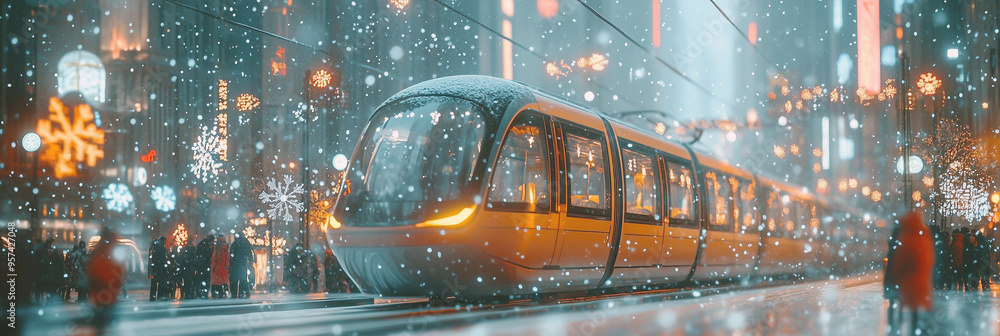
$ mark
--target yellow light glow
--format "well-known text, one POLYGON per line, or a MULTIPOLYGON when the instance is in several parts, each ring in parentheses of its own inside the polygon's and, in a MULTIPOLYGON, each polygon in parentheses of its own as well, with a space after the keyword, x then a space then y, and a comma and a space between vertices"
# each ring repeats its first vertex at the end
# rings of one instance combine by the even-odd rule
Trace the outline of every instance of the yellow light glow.
POLYGON ((882 198, 882 194, 880 191, 874 190, 876 191, 872 191, 871 196, 872 201, 875 202, 879 202, 882 198))
POLYGON ((791 145, 790 146, 790 152, 794 155, 799 155, 800 151, 799 145, 793 144, 791 145))
POLYGON ((403 9, 409 5, 410 1, 411 0, 391 0, 391 3, 398 9, 403 9))
POLYGON ((90 167, 96 166, 98 160, 104 157, 103 145, 105 140, 104 131, 98 128, 94 123, 95 116, 89 105, 85 104, 76 105, 71 110, 56 97, 52 97, 49 102, 49 118, 38 120, 37 127, 37 133, 47 147, 41 156, 42 160, 53 164, 55 177, 60 178, 78 175, 77 167, 79 163, 83 163, 90 167))
POLYGON ((471 206, 461 210, 460 212, 454 215, 438 219, 432 220, 427 221, 422 223, 416 224, 416 227, 445 226, 453 226, 461 224, 467 220, 474 212, 475 206, 471 206))
POLYGON ((342 223, 339 222, 333 215, 327 217, 327 224, 326 226, 331 229, 338 229, 342 227, 342 223))
POLYGON ((922 179, 923 184, 927 187, 932 187, 934 183, 934 177, 928 176, 924 176, 922 179))
POLYGON ((814 148, 812 151, 813 156, 818 157, 822 157, 823 153, 822 149, 820 148, 814 148))
POLYGON ((790 114, 792 110, 792 105, 791 101, 786 101, 784 105, 784 109, 786 113, 786 114, 790 114))
POLYGON ((989 103, 987 102, 983 102, 982 105, 982 107, 984 110, 989 108, 989 103))
POLYGON ((930 73, 921 74, 916 84, 920 92, 925 95, 934 95, 937 89, 941 87, 942 81, 934 75, 930 73))
POLYGON ((318 88, 325 88, 329 87, 332 82, 332 75, 329 71, 321 69, 313 73, 311 80, 311 85, 318 88))
POLYGON ((247 93, 243 93, 237 97, 236 102, 236 108, 240 111, 249 111, 256 108, 260 105, 260 100, 256 97, 252 95, 247 93))
POLYGON ((814 163, 812 169, 814 172, 815 173, 819 173, 822 169, 822 165, 819 163, 814 163))
POLYGON ((1000 193, 995 193, 991 195, 991 199, 992 203, 1000 203, 1000 193))
POLYGON ((219 78, 218 83, 218 110, 222 111, 228 109, 228 82, 219 78))
POLYGON ((828 182, 826 179, 822 179, 822 178, 817 180, 817 190, 823 192, 827 191, 828 187, 828 182))
POLYGON ((779 158, 784 158, 785 154, 786 154, 785 151, 784 147, 780 146, 774 146, 774 154, 779 158))
POLYGON ((852 178, 848 180, 848 186, 852 189, 857 188, 858 186, 858 181, 856 178, 852 178))
POLYGON ((845 192, 848 188, 848 183, 845 181, 842 181, 838 182, 838 188, 837 186, 838 191, 843 192, 845 192))
POLYGON ((917 202, 921 201, 922 199, 922 195, 921 191, 914 191, 912 194, 912 199, 917 202))
POLYGON ((867 196, 869 196, 871 193, 872 192, 870 187, 869 186, 865 186, 863 187, 862 188, 862 195, 867 196))

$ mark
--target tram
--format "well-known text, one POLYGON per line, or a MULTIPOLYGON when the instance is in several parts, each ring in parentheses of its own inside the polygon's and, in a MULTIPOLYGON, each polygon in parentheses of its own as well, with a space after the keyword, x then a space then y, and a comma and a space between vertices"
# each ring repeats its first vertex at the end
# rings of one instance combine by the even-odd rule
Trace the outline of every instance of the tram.
POLYGON ((872 223, 803 189, 755 174, 600 113, 521 83, 485 76, 456 76, 425 81, 393 95, 374 112, 350 161, 327 235, 340 263, 363 292, 394 296, 428 296, 495 297, 620 288, 659 288, 697 282, 791 275, 803 277, 844 273, 877 263, 881 236, 872 223))

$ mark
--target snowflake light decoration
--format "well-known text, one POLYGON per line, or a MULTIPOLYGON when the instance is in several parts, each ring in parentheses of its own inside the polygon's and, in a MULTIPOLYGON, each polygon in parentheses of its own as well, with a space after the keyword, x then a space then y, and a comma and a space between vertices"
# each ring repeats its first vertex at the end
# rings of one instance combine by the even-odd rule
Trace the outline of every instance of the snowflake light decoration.
POLYGON ((168 186, 158 186, 152 191, 151 198, 154 200, 156 209, 165 212, 171 211, 175 209, 176 201, 176 195, 172 188, 168 186))
POLYGON ((102 192, 102 198, 106 200, 108 209, 118 212, 122 212, 130 205, 133 200, 133 197, 128 189, 128 187, 123 184, 117 183, 112 183, 102 192))
POLYGON ((202 133, 192 147, 194 161, 190 165, 190 169, 195 176, 203 182, 207 182, 216 178, 223 164, 216 158, 218 152, 220 147, 220 138, 214 129, 202 125, 202 133))
POLYGON ((38 120, 37 133, 45 144, 50 144, 42 156, 45 160, 54 163, 54 173, 57 178, 76 176, 78 163, 84 163, 90 167, 96 166, 97 160, 104 157, 103 145, 105 140, 104 131, 98 128, 95 123, 95 115, 89 105, 81 104, 73 107, 72 111, 57 98, 53 96, 49 102, 49 118, 38 120))
POLYGON ((279 220, 290 221, 295 220, 291 211, 299 212, 304 210, 303 202, 299 201, 296 195, 303 194, 304 190, 303 185, 299 184, 293 186, 291 175, 283 175, 284 184, 272 178, 267 182, 267 187, 270 192, 264 191, 258 196, 264 203, 268 203, 271 207, 267 211, 268 217, 274 220, 279 220))

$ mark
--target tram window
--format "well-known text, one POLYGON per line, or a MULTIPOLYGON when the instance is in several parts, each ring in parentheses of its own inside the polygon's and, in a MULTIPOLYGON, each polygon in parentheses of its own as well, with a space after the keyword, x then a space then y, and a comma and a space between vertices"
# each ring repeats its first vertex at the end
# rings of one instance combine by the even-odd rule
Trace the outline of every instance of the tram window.
POLYGON ((669 185, 669 214, 671 226, 690 227, 698 226, 694 220, 694 213, 695 209, 694 204, 693 176, 690 166, 666 160, 667 178, 669 185))
POLYGON ((777 192, 771 191, 767 193, 765 227, 768 237, 778 237, 782 236, 783 229, 782 202, 777 192))
POLYGON ((661 217, 659 196, 660 192, 658 170, 653 156, 630 149, 622 149, 622 160, 624 168, 626 207, 626 219, 634 221, 649 222, 658 224, 661 217))
POLYGON ((756 183, 743 179, 737 179, 738 187, 732 189, 737 191, 736 210, 737 214, 733 217, 737 219, 737 225, 738 231, 742 234, 754 234, 759 232, 757 212, 756 183))
POLYGON ((567 176, 567 181, 569 200, 568 210, 573 213, 605 217, 609 216, 610 208, 609 182, 606 178, 607 167, 605 160, 605 154, 604 137, 590 132, 579 132, 569 127, 563 127, 565 144, 564 145, 568 169, 567 176))
POLYGON ((732 209, 732 196, 731 187, 726 176, 715 172, 710 171, 705 173, 706 187, 708 191, 707 203, 708 207, 708 211, 709 229, 714 231, 733 232, 733 222, 731 217, 732 209))
POLYGON ((545 121, 542 117, 532 114, 521 114, 513 123, 505 137, 493 174, 487 199, 487 208, 545 212, 549 210, 550 196, 549 179, 549 152, 547 148, 547 133, 545 127, 545 121))

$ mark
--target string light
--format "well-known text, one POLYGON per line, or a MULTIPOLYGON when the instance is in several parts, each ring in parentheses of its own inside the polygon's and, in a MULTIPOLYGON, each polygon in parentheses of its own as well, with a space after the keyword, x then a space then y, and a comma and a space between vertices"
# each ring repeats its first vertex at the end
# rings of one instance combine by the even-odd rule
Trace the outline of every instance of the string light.
POLYGON ((236 100, 236 109, 243 112, 252 110, 256 108, 261 104, 258 98, 252 95, 247 93, 243 93, 238 96, 236 100))
POLYGON ((218 110, 221 111, 228 109, 228 82, 219 78, 218 83, 218 110))
POLYGON ((186 246, 189 238, 188 232, 184 224, 179 224, 175 230, 172 234, 172 241, 175 247, 181 247, 186 246))
POLYGON ((786 154, 785 151, 784 147, 780 146, 774 146, 774 154, 779 158, 784 158, 786 154))

